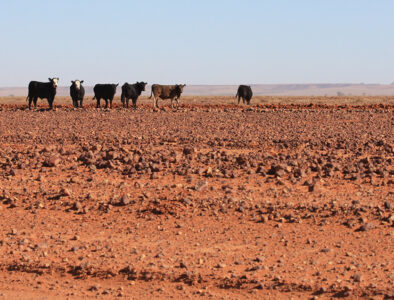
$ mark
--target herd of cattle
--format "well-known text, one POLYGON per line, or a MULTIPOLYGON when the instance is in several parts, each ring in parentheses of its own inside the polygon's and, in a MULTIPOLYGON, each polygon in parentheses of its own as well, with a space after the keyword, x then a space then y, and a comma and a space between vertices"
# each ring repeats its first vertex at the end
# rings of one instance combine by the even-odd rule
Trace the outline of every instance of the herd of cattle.
MULTIPOLYGON (((29 110, 33 102, 35 108, 36 106, 38 98, 43 99, 47 99, 50 108, 52 110, 58 84, 59 78, 55 77, 56 78, 48 78, 49 82, 30 81, 28 88, 28 94, 27 98, 29 101, 29 110)), ((171 107, 174 108, 173 102, 176 101, 178 106, 181 95, 186 84, 167 85, 153 84, 151 88, 151 94, 149 98, 153 98, 153 104, 154 108, 158 108, 158 99, 171 99, 171 107)), ((136 108, 137 100, 140 95, 144 91, 147 84, 146 82, 137 82, 134 84, 130 84, 126 82, 122 87, 121 100, 123 107, 129 107, 129 101, 131 98, 134 109, 136 108)), ((116 93, 116 89, 119 84, 96 84, 94 87, 94 95, 93 100, 96 99, 97 103, 96 107, 100 109, 100 101, 101 99, 105 100, 105 108, 108 108, 108 101, 111 109, 113 100, 116 93)), ((82 107, 85 94, 85 90, 82 84, 84 80, 71 81, 70 94, 74 108, 82 107)), ((241 98, 244 104, 249 104, 253 94, 250 86, 240 85, 237 91, 238 103, 239 105, 241 98)))

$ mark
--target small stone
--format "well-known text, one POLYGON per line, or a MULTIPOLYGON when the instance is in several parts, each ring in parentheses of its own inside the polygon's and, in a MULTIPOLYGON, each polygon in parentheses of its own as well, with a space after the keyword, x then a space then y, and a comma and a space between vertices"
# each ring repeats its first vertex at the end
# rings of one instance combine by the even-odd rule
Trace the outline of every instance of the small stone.
POLYGON ((364 224, 356 230, 359 231, 363 232, 368 231, 375 228, 375 225, 372 223, 368 223, 364 224))
POLYGON ((391 202, 386 201, 384 204, 385 209, 390 210, 393 208, 393 204, 392 206, 391 202))
POLYGON ((195 149, 191 146, 185 146, 183 150, 183 154, 186 155, 190 155, 194 153, 195 151, 195 149))
POLYGON ((308 191, 311 192, 321 192, 322 190, 321 184, 317 182, 314 183, 308 186, 308 191))
POLYGON ((319 251, 325 253, 331 252, 334 250, 330 248, 324 248, 319 251))
POLYGON ((76 201, 73 205, 72 209, 75 210, 79 211, 80 210, 82 209, 82 206, 80 202, 78 201, 76 201))
POLYGON ((52 155, 54 156, 50 156, 44 163, 45 166, 50 167, 56 167, 60 162, 60 158, 58 156, 52 155))
POLYGON ((125 194, 121 197, 120 202, 120 204, 123 205, 127 205, 131 203, 131 201, 127 194, 125 194))
POLYGON ((356 274, 353 276, 353 280, 356 282, 360 282, 364 279, 363 278, 362 274, 356 274))
POLYGON ((98 291, 100 287, 100 285, 99 284, 95 284, 95 285, 90 286, 89 291, 98 291))
POLYGON ((60 192, 61 195, 64 196, 71 196, 71 192, 70 190, 66 188, 62 188, 60 192))
POLYGON ((188 198, 184 198, 183 200, 182 198, 182 202, 186 205, 190 205, 192 202, 192 200, 188 198))
POLYGON ((204 190, 208 188, 208 181, 204 180, 200 181, 196 184, 194 188, 196 191, 200 191, 204 190))

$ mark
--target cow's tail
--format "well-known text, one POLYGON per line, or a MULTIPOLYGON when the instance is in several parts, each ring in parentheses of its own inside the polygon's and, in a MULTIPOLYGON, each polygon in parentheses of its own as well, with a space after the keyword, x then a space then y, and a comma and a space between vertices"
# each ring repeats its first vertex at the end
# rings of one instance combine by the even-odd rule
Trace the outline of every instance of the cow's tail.
POLYGON ((237 98, 239 94, 239 93, 238 89, 237 92, 235 96, 235 98, 237 98))
POLYGON ((29 97, 29 94, 26 98, 26 103, 29 97))

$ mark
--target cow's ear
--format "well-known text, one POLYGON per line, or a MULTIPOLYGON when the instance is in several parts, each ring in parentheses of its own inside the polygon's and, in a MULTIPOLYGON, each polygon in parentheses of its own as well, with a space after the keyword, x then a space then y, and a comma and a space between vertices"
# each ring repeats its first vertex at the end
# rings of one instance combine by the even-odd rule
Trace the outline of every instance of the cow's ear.
POLYGON ((76 82, 72 80, 71 79, 71 83, 74 84, 76 82))
POLYGON ((81 80, 80 83, 82 84, 84 81, 85 80, 81 80))
POLYGON ((52 81, 52 79, 50 78, 47 79, 50 81, 52 81))

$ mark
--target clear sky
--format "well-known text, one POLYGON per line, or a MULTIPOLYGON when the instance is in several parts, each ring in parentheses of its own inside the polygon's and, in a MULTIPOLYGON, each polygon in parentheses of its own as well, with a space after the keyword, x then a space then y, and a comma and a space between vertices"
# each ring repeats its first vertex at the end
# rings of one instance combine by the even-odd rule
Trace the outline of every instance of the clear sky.
POLYGON ((1 0, 0 7, 0 87, 26 86, 30 80, 46 81, 48 77, 59 76, 61 85, 69 85, 71 79, 84 79, 87 85, 109 82, 120 83, 141 80, 153 83, 221 84, 257 83, 390 83, 394 81, 394 1, 390 0, 178 0, 109 0, 1 0))

